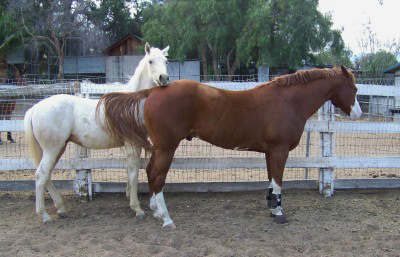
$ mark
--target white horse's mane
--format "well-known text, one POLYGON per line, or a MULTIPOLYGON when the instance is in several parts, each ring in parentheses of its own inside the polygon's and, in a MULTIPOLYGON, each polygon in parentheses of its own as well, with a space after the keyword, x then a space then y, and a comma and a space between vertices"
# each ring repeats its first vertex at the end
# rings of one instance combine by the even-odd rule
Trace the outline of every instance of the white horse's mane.
POLYGON ((139 83, 141 77, 143 72, 144 72, 146 67, 148 67, 144 64, 146 64, 148 55, 145 55, 139 63, 135 71, 133 76, 130 79, 127 85, 126 86, 126 91, 130 92, 134 92, 138 91, 139 83))

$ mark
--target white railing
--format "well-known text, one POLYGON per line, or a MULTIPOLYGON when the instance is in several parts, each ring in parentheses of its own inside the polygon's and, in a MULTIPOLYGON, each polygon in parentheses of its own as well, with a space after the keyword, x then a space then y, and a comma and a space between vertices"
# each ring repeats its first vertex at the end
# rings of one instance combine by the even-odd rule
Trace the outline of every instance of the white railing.
MULTIPOLYGON (((316 132, 320 133, 319 157, 289 157, 285 168, 318 168, 320 172, 319 184, 320 192, 327 196, 333 195, 335 181, 334 176, 334 169, 361 168, 400 168, 400 156, 384 157, 333 157, 334 142, 333 137, 334 133, 352 133, 356 134, 363 133, 392 134, 400 134, 400 124, 391 122, 366 122, 336 121, 331 103, 327 103, 319 111, 319 120, 308 120, 305 129, 309 132, 316 132)), ((192 169, 266 169, 265 159, 260 157, 222 157, 193 158, 179 157, 174 159, 171 169, 181 170, 192 169)), ((122 169, 126 168, 125 158, 94 158, 81 156, 62 160, 57 164, 56 169, 73 169, 88 172, 92 169, 122 169)), ((359 95, 368 95, 388 97, 400 97, 400 88, 391 86, 357 84, 359 95)), ((122 85, 114 84, 95 84, 83 82, 80 85, 80 93, 85 97, 124 90, 122 85)), ((28 158, 4 159, 0 157, 0 171, 27 170, 35 169, 33 162, 28 158)), ((259 84, 255 82, 236 83, 232 82, 211 82, 207 84, 220 88, 240 90, 251 88, 259 84)), ((23 120, 0 120, 0 131, 23 131, 23 120)), ((222 190, 243 188, 248 189, 260 189, 260 183, 248 182, 246 186, 240 185, 236 187, 230 184, 222 190)), ((118 191, 124 190, 120 187, 102 187, 100 183, 93 186, 93 190, 118 191)), ((363 182, 365 186, 371 185, 377 187, 385 186, 383 182, 375 183, 363 182)), ((388 182, 389 187, 400 187, 400 182, 388 182)), ((144 169, 149 159, 143 158, 140 167, 144 169)), ((344 187, 358 186, 353 181, 349 181, 344 187)), ((216 190, 214 186, 208 186, 209 190, 216 190)), ((92 184, 91 181, 84 181, 83 184, 92 184)), ((19 188, 13 184, 12 188, 19 188)), ((82 176, 86 179, 91 176, 82 176)), ((193 186, 194 190, 199 187, 193 186)), ((201 191, 207 190, 202 187, 201 191)))

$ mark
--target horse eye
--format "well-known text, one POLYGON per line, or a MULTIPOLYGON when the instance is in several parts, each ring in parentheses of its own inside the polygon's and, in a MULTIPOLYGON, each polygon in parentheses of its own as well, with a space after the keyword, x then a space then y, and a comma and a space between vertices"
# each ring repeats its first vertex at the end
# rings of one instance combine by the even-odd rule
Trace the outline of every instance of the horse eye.
POLYGON ((150 59, 149 64, 152 64, 154 62, 151 60, 150 59))

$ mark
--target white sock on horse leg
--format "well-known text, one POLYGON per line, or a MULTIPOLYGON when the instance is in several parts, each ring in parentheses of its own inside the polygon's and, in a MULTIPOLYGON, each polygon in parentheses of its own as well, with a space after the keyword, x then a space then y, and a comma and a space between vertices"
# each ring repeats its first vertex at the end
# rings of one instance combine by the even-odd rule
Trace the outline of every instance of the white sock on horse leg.
POLYGON ((150 209, 154 211, 157 211, 157 204, 155 194, 154 192, 150 199, 150 209))
POLYGON ((281 194, 281 187, 277 185, 274 179, 273 178, 271 183, 273 188, 273 194, 281 194))
POLYGON ((173 224, 173 222, 169 215, 165 202, 163 194, 163 191, 162 191, 155 195, 158 210, 157 211, 164 223, 163 222, 163 227, 173 224))

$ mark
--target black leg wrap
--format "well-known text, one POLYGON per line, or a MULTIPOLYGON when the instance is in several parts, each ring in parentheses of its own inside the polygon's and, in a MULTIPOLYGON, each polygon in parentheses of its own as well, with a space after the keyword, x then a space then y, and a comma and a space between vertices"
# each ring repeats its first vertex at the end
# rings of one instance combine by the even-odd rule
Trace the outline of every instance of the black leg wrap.
POLYGON ((278 195, 274 195, 276 200, 276 206, 273 207, 276 208, 277 206, 281 207, 281 194, 276 194, 278 195))
POLYGON ((276 223, 281 224, 286 223, 286 217, 284 213, 283 214, 283 210, 281 207, 282 202, 281 201, 281 194, 273 194, 273 198, 274 200, 273 204, 274 204, 271 209, 271 217, 274 217, 276 223), (281 214, 277 215, 276 213, 277 209, 279 209, 281 210, 281 214))
POLYGON ((273 205, 273 201, 274 197, 272 196, 273 188, 268 188, 268 195, 266 197, 268 209, 269 208, 271 209, 273 205))

